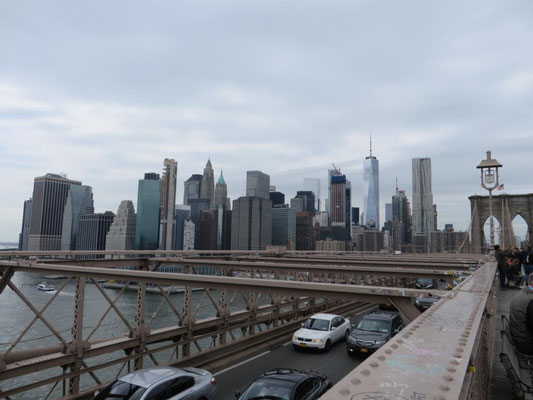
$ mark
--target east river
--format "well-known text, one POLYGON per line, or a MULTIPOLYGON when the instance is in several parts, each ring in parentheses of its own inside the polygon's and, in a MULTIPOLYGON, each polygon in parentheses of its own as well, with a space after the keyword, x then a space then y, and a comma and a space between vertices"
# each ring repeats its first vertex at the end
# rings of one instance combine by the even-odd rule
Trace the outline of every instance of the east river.
MULTIPOLYGON (((36 316, 12 289, 7 287, 0 296, 0 353, 4 353, 32 320, 36 316)), ((73 320, 75 292, 75 280, 71 279, 44 312, 43 316, 66 341, 71 340, 71 331, 73 320)), ((30 273, 18 272, 13 276, 12 281, 37 309, 41 310, 57 291, 45 292, 37 289, 37 285, 43 281, 51 282, 57 290, 67 279, 52 279, 46 276, 30 273)), ((110 305, 94 284, 87 283, 83 335, 85 341, 110 305)), ((149 328, 154 329, 178 324, 177 317, 166 302, 159 308, 161 302, 163 297, 157 294, 147 294, 145 321, 149 323, 156 309, 160 309, 149 328)), ((30 330, 26 333, 13 351, 60 344, 59 339, 38 319, 30 330)), ((112 309, 89 340, 121 336, 128 331, 126 326, 112 309)), ((197 320, 214 316, 216 311, 210 300, 204 294, 204 290, 192 293, 192 308, 197 320)), ((34 382, 37 377, 40 379, 61 374, 60 367, 53 370, 43 371, 38 373, 0 382, 0 390, 5 390, 34 382)), ((134 326, 136 307, 136 292, 125 290, 116 305, 134 326)), ((109 381, 117 375, 125 375, 126 369, 120 370, 121 364, 96 373, 102 381, 109 381)), ((52 386, 48 385, 12 398, 28 399, 45 398, 52 386)), ((231 310, 245 309, 245 301, 240 294, 229 293, 228 300, 234 299, 231 310)), ((85 361, 91 366, 119 357, 123 354, 109 354, 85 361)), ((175 308, 181 311, 183 306, 183 293, 170 295, 175 308)), ((82 380, 82 387, 92 386, 95 382, 86 374, 82 380)), ((166 353, 156 356, 160 362, 168 361, 171 354, 170 350, 166 353)), ((105 289, 111 299, 115 299, 120 291, 115 289, 105 289)), ((54 390, 51 399, 61 396, 61 383, 54 390)), ((219 296, 216 291, 211 291, 212 296, 216 302, 219 296)), ((269 301, 266 296, 257 303, 263 304, 269 301)), ((145 357, 145 367, 152 363, 145 357)))

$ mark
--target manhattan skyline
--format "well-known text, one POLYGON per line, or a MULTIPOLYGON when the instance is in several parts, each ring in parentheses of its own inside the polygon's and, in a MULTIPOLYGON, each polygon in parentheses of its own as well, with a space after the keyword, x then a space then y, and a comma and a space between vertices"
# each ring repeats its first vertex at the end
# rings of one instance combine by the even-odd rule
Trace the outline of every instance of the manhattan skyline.
POLYGON ((395 4, 339 1, 331 4, 309 3, 305 8, 278 2, 239 4, 161 2, 151 7, 122 2, 109 3, 96 1, 82 6, 53 1, 45 5, 23 1, 0 4, 0 42, 3 49, 0 66, 0 183, 4 189, 0 201, 0 241, 17 241, 21 226, 24 201, 31 197, 34 177, 63 172, 93 188, 96 212, 116 211, 122 199, 136 202, 138 181, 147 172, 161 173, 161 160, 168 157, 178 160, 177 203, 183 198, 183 181, 201 172, 210 157, 217 177, 222 169, 231 200, 245 194, 246 170, 260 170, 270 175, 272 184, 289 198, 302 188, 302 178, 320 178, 323 201, 327 192, 327 171, 333 161, 352 183, 352 205, 362 208, 362 170, 364 157, 368 154, 368 132, 372 132, 374 150, 380 161, 380 215, 383 222, 385 203, 395 194, 395 178, 411 198, 411 158, 431 157, 434 203, 438 204, 439 224, 453 223, 456 229, 467 229, 470 218, 468 195, 487 193, 479 186, 479 175, 475 168, 489 149, 502 164, 501 179, 508 194, 533 192, 532 180, 528 174, 533 166, 528 150, 533 139, 533 55, 531 51, 533 7, 528 1, 517 1, 513 6, 495 1, 451 2, 436 5, 413 0, 395 4))

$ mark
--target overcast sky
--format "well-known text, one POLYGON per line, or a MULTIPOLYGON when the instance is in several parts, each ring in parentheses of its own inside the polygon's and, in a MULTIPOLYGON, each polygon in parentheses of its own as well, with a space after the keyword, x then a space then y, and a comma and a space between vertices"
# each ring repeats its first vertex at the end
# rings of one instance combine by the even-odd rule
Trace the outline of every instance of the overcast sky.
POLYGON ((210 155, 217 178, 223 168, 231 199, 245 194, 245 170, 259 169, 271 176, 271 182, 290 199, 302 187, 303 177, 320 177, 325 198, 327 170, 333 161, 353 183, 353 206, 362 206, 362 161, 368 153, 368 135, 372 131, 374 154, 380 161, 380 195, 383 221, 384 205, 395 192, 395 178, 411 198, 411 158, 432 157, 433 195, 439 211, 439 227, 451 222, 459 229, 467 229, 469 221, 469 195, 483 193, 476 168, 489 148, 503 165, 502 178, 507 193, 532 193, 533 142, 533 2, 484 0, 435 2, 421 1, 197 1, 45 1, 4 0, 0 4, 0 207, 0 240, 18 240, 24 200, 32 196, 33 177, 60 172, 93 187, 96 211, 116 210, 122 199, 137 200, 137 180, 149 171, 161 172, 164 157, 178 160, 178 200, 183 201, 183 183, 192 173, 201 173, 210 155))

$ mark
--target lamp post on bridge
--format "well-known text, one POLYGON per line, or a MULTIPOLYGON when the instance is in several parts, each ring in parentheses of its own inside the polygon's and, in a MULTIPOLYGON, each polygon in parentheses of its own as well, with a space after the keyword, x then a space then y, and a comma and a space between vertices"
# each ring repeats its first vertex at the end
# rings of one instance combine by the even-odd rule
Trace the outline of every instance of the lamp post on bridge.
POLYGON ((487 158, 480 163, 477 168, 481 170, 481 186, 489 191, 489 203, 490 225, 490 245, 493 249, 494 245, 494 225, 492 207, 492 191, 499 186, 499 180, 498 169, 503 166, 495 159, 491 159, 491 151, 487 151, 487 158))

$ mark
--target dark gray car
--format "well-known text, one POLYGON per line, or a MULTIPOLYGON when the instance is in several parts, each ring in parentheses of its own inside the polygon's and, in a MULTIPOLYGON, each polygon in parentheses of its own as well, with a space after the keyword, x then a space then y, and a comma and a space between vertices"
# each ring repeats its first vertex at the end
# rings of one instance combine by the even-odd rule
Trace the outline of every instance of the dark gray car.
POLYGON ((210 372, 196 368, 155 367, 139 370, 124 376, 113 382, 95 396, 93 400, 115 400, 119 399, 134 400, 214 400, 216 389, 216 381, 210 372))

